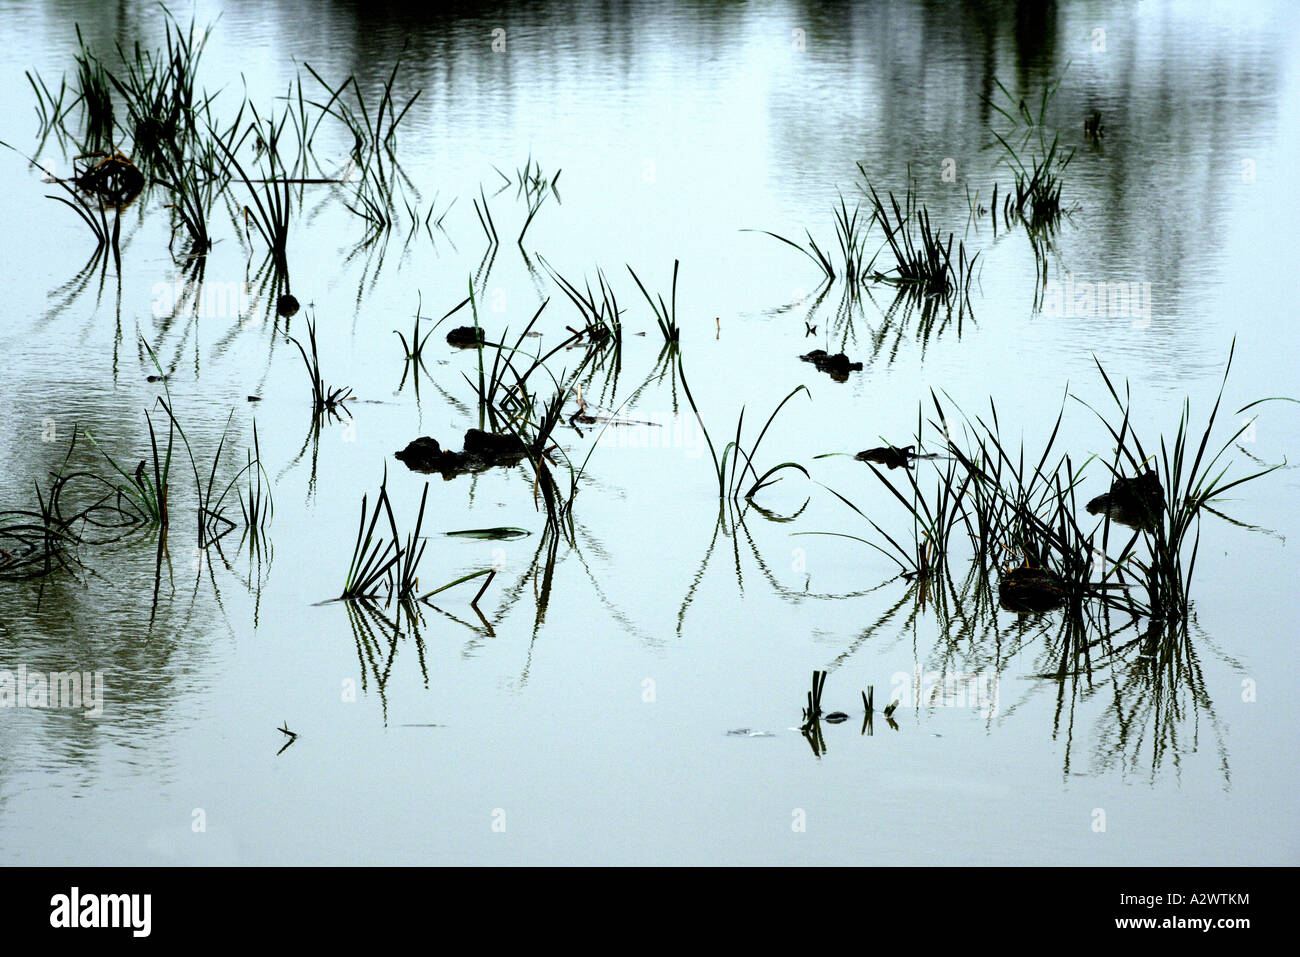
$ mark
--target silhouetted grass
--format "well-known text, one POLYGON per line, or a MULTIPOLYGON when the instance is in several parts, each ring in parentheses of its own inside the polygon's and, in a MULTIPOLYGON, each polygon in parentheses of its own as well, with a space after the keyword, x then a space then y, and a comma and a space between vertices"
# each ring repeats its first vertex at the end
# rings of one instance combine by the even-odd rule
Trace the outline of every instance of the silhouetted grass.
POLYGON ((291 173, 280 160, 277 143, 279 131, 283 129, 286 116, 277 124, 273 121, 264 122, 253 107, 254 127, 266 132, 264 139, 266 163, 259 178, 254 182, 236 156, 235 149, 210 128, 212 142, 235 170, 249 192, 255 208, 244 207, 245 224, 251 222, 267 245, 269 254, 278 270, 287 272, 287 245, 291 208, 291 173))
POLYGON ((631 267, 626 267, 654 313, 656 321, 666 343, 676 345, 680 340, 680 328, 677 321, 676 306, 676 295, 678 274, 680 261, 674 260, 671 292, 669 302, 665 303, 662 294, 658 295, 657 299, 651 295, 631 267))
POLYGON ((818 266, 826 282, 834 281, 839 276, 854 290, 867 276, 875 257, 868 259, 866 253, 867 236, 871 223, 870 217, 862 217, 860 206, 855 204, 851 212, 841 194, 838 207, 834 210, 835 250, 820 247, 809 230, 805 230, 807 241, 806 246, 769 230, 747 230, 767 235, 797 250, 818 266))
POLYGON ((168 11, 165 21, 165 49, 155 51, 143 50, 137 40, 130 51, 117 47, 123 68, 117 73, 105 71, 103 75, 119 95, 127 116, 125 129, 131 137, 137 161, 152 166, 166 150, 184 142, 196 132, 197 110, 205 100, 196 90, 197 69, 212 26, 197 33, 193 17, 186 29, 168 11))
MULTIPOLYGON (((885 234, 885 243, 895 261, 891 271, 870 273, 873 280, 915 286, 928 296, 947 299, 955 294, 966 296, 979 253, 968 256, 963 242, 957 241, 950 231, 945 240, 942 231, 933 227, 928 209, 920 202, 914 181, 909 182, 901 206, 892 192, 887 193, 888 202, 882 198, 868 180, 863 188, 872 202, 872 220, 880 224, 885 234), (954 241, 957 246, 957 255, 953 256, 954 241)), ((859 168, 865 180, 866 173, 859 163, 859 168)))
POLYGON ((743 444, 743 429, 744 409, 743 405, 737 421, 735 437, 718 453, 689 387, 680 355, 677 358, 677 371, 689 404, 706 439, 710 452, 718 485, 719 501, 739 498, 747 474, 753 478, 753 482, 744 493, 744 499, 749 500, 762 489, 778 480, 773 477, 786 470, 795 470, 808 477, 808 471, 801 465, 792 461, 783 462, 768 469, 760 475, 752 463, 770 426, 787 402, 800 392, 812 396, 806 386, 801 385, 792 390, 774 409, 751 447, 747 451, 743 444), (743 457, 743 466, 738 465, 743 457))
POLYGON ((404 602, 417 599, 418 568, 427 544, 420 536, 427 500, 428 482, 424 487, 415 523, 403 539, 398 527, 387 490, 386 469, 374 508, 368 507, 368 497, 363 495, 360 520, 352 558, 340 598, 346 600, 372 600, 379 597, 379 589, 383 587, 387 598, 404 602), (385 539, 377 529, 381 515, 387 519, 389 536, 385 539))
POLYGON ((310 354, 296 338, 288 337, 299 350, 308 373, 312 390, 313 415, 319 417, 327 413, 336 417, 347 411, 343 403, 351 394, 351 388, 336 388, 328 386, 322 378, 318 353, 314 319, 310 317, 307 322, 310 354))
MULTIPOLYGON (((1096 413, 1117 445, 1117 455, 1136 476, 1149 461, 1156 461, 1165 501, 1158 521, 1141 531, 1148 544, 1148 557, 1133 562, 1145 579, 1149 613, 1157 619, 1184 620, 1189 612, 1188 594, 1199 551, 1199 516, 1203 507, 1229 490, 1259 478, 1281 467, 1276 464, 1231 480, 1227 479, 1228 465, 1220 466, 1220 461, 1254 420, 1243 421, 1214 451, 1210 444, 1236 348, 1234 339, 1215 401, 1202 429, 1193 427, 1190 401, 1185 398, 1175 434, 1169 442, 1161 435, 1158 454, 1144 445, 1131 423, 1131 394, 1126 381, 1123 398, 1100 363, 1094 360, 1121 417, 1118 425, 1096 413)), ((1272 397, 1253 401, 1237 411, 1236 416, 1262 403, 1282 398, 1272 397)), ((1109 466, 1116 478, 1123 474, 1114 466, 1109 466)))

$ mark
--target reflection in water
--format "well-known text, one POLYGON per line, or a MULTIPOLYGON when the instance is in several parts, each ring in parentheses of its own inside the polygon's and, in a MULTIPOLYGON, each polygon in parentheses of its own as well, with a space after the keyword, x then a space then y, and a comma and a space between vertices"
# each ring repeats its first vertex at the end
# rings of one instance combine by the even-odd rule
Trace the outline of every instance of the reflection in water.
MULTIPOLYGON (((1113 648, 1097 667, 1110 669, 1112 697, 1093 732, 1092 754, 1099 771, 1117 767, 1125 773, 1149 763, 1152 780, 1168 759, 1179 772, 1184 758, 1198 750, 1202 716, 1208 721, 1226 788, 1231 782, 1224 728, 1215 713, 1192 634, 1199 631, 1194 620, 1189 623, 1150 623, 1145 632, 1113 648)), ((1102 690, 1089 688, 1083 693, 1085 698, 1102 690)), ((1071 681, 1071 700, 1077 692, 1077 686, 1071 681)), ((1067 749, 1066 772, 1070 769, 1067 749)))
POLYGON ((414 602, 396 601, 393 616, 389 617, 373 601, 363 600, 344 601, 357 652, 362 691, 367 691, 372 680, 382 706, 383 723, 387 726, 388 706, 386 688, 399 645, 408 634, 414 640, 421 675, 427 688, 428 678, 424 646, 420 630, 423 620, 422 612, 414 602))
MULTIPOLYGON (((816 294, 801 314, 807 335, 814 335, 820 327, 823 331, 824 350, 829 353, 851 353, 857 357, 860 344, 869 350, 864 360, 868 365, 881 359, 888 365, 897 358, 910 332, 923 358, 930 343, 951 329, 956 338, 961 339, 965 323, 975 324, 973 309, 967 297, 961 296, 950 299, 929 295, 917 286, 905 286, 894 289, 875 290, 869 285, 861 286, 859 295, 848 285, 839 285, 840 297, 833 312, 829 311, 827 296, 836 285, 828 281, 816 290, 816 294), (877 311, 878 317, 875 323, 868 321, 866 313, 867 303, 877 311), (860 339, 854 318, 866 325, 865 335, 860 339), (891 295, 883 307, 876 297, 882 291, 891 295)), ((771 310, 772 315, 784 315, 800 309, 805 303, 796 301, 771 310)))
MULTIPOLYGON (((832 672, 847 664, 870 639, 886 639, 890 633, 910 637, 917 660, 917 682, 923 670, 932 692, 913 691, 911 705, 924 709, 953 703, 943 700, 942 689, 968 684, 975 675, 1001 684, 1027 666, 1034 683, 1019 699, 984 710, 988 727, 1005 726, 1039 692, 1055 687, 1051 734, 1063 741, 1062 774, 1073 771, 1077 709, 1090 704, 1097 718, 1088 736, 1093 775, 1117 770, 1125 777, 1146 767, 1153 782, 1168 761, 1178 773, 1184 757, 1198 751, 1202 716, 1213 730, 1224 786, 1231 784, 1224 729, 1216 716, 1192 633, 1209 642, 1193 619, 1186 622, 1143 621, 1134 617, 1113 625, 1107 608, 1097 612, 1089 607, 1042 614, 1010 614, 998 608, 993 591, 975 568, 972 573, 959 587, 945 574, 939 584, 916 580, 827 667, 832 672), (919 625, 929 606, 940 636, 927 655, 916 644, 927 632, 919 625)), ((1223 663, 1240 672, 1237 662, 1220 654, 1223 663)))

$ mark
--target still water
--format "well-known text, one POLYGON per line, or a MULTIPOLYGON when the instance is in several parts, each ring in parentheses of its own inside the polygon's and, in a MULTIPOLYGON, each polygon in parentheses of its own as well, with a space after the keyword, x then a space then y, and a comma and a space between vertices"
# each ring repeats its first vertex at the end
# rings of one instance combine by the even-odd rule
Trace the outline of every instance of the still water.
MULTIPOLYGON (((1060 445, 1078 463, 1114 445, 1092 412, 1110 401, 1093 357, 1131 390, 1144 434, 1173 434, 1184 397, 1203 423, 1236 337, 1220 443, 1256 397, 1296 394, 1295 144, 1300 141, 1299 19, 1290 4, 882 4, 472 5, 415 19, 374 4, 198 3, 197 24, 213 23, 199 75, 228 124, 244 96, 268 114, 300 75, 309 99, 328 98, 304 67, 337 84, 352 74, 373 103, 399 55, 396 100, 419 93, 396 134, 404 197, 443 226, 412 231, 404 207, 391 233, 369 243, 344 186, 304 185, 286 250, 299 316, 276 322, 258 275, 265 249, 232 208, 218 207, 201 308, 172 302, 187 278, 172 253, 166 194, 149 190, 122 214, 122 263, 83 269, 95 242, 19 152, 66 176, 76 149, 40 139, 26 70, 52 81, 75 72, 76 31, 109 63, 116 44, 162 45, 165 13, 155 3, 0 2, 0 141, 4 206, 0 364, 9 426, 0 431, 0 508, 27 507, 79 426, 124 463, 144 458, 163 387, 141 341, 154 348, 188 439, 208 462, 230 416, 229 461, 241 465, 255 427, 276 504, 264 551, 194 547, 192 476, 185 461, 164 556, 149 531, 82 554, 84 569, 0 586, 0 671, 102 673, 103 710, 11 708, 0 711, 0 859, 7 863, 411 863, 1208 864, 1300 862, 1300 820, 1289 794, 1300 772, 1296 665, 1298 473, 1290 466, 1234 491, 1202 520, 1189 636, 1168 673, 1143 669, 1132 654, 1062 678, 1056 620, 995 611, 991 627, 960 633, 917 602, 887 556, 852 539, 792 532, 876 533, 822 486, 843 494, 895 536, 911 523, 862 462, 820 455, 909 442, 932 389, 975 415, 995 400, 1004 438, 1038 450, 1066 402, 1060 445), (395 331, 454 307, 474 277, 480 322, 513 340, 548 297, 527 349, 556 347, 581 319, 544 265, 577 282, 605 273, 626 313, 621 365, 583 386, 587 403, 663 427, 601 433, 574 506, 575 536, 548 559, 528 465, 448 479, 409 472, 392 454, 422 434, 454 447, 476 421, 476 356, 431 336, 417 393, 395 331), (832 209, 860 199, 858 163, 878 187, 901 191, 911 175, 934 220, 980 254, 967 315, 927 338, 889 318, 889 289, 846 305, 805 256, 754 229, 834 245, 832 209), (1068 214, 1048 261, 1048 289, 1126 282, 1141 293, 1126 314, 1051 308, 1026 234, 968 221, 968 198, 1008 179, 990 145, 998 83, 1029 102, 1063 73, 1048 117, 1075 154, 1063 181, 1068 214), (362 494, 373 498, 385 473, 396 512, 409 523, 427 480, 425 588, 491 566, 500 570, 474 612, 476 582, 447 592, 396 635, 333 599, 347 574, 362 494), (806 465, 719 520, 713 464, 677 379, 657 364, 663 337, 626 267, 667 295, 675 260, 683 364, 706 424, 726 442, 743 405, 751 431, 800 383, 764 440, 763 462, 806 465), (295 346, 314 316, 325 380, 352 389, 351 415, 313 432, 309 385, 295 346), (811 672, 828 670, 824 709, 850 712, 816 750, 798 729, 811 672), (516 246, 528 209, 503 181, 533 159, 557 185, 516 246), (840 384, 798 357, 816 347, 865 363, 840 384), (445 538, 444 530, 518 525, 533 534, 509 541, 445 538), (863 734, 860 689, 901 706, 863 734), (977 680, 984 694, 946 702, 927 693, 945 680, 977 680), (492 259, 473 203, 482 190, 503 240, 492 259), (1083 119, 1101 113, 1104 137, 1086 141, 1083 119)), ((1292 404, 1270 403, 1228 459, 1240 473, 1295 457, 1300 428, 1292 404)), ((343 170, 353 143, 340 122, 324 121, 312 146, 322 170, 343 170)), ((559 429, 555 439, 580 462, 597 431, 559 429)), ((1093 462, 1081 496, 1106 490, 1106 472, 1093 462)), ((582 360, 580 348, 550 360, 556 377, 582 360)), ((80 440, 77 463, 104 462, 80 440)))

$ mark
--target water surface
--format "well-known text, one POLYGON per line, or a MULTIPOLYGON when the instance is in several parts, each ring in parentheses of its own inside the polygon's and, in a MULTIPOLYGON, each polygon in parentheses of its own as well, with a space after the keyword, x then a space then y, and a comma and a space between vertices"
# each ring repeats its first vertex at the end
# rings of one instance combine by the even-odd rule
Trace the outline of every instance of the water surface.
MULTIPOLYGON (((1146 432, 1172 431, 1185 396, 1202 416, 1213 402, 1234 335, 1237 355, 1223 407, 1295 391, 1294 145, 1300 138, 1296 16, 1288 5, 957 6, 901 2, 828 10, 812 3, 470 6, 415 18, 369 4, 198 3, 197 22, 214 21, 201 80, 233 112, 242 93, 269 109, 305 65, 375 92, 401 53, 398 99, 422 91, 398 132, 398 156, 412 200, 451 207, 441 231, 358 246, 364 231, 331 186, 308 187, 287 251, 294 292, 318 326, 325 378, 355 390, 352 418, 310 439, 309 391, 297 352, 258 302, 199 316, 157 308, 161 291, 182 280, 161 198, 149 195, 123 215, 123 267, 78 275, 94 247, 85 228, 12 151, 1 162, 10 227, 0 241, 6 301, 0 356, 11 427, 0 432, 0 502, 16 507, 63 457, 74 423, 131 463, 147 449, 144 413, 161 393, 140 337, 156 349, 192 443, 212 450, 228 418, 241 461, 255 421, 276 497, 267 555, 199 553, 179 518, 159 572, 155 538, 142 533, 87 556, 89 571, 0 588, 0 669, 102 671, 107 694, 103 715, 21 709, 0 713, 0 841, 6 863, 1297 863, 1300 829, 1288 792, 1298 773, 1294 666, 1296 471, 1283 469, 1233 495, 1223 511, 1272 535, 1204 519, 1192 624, 1178 675, 1151 675, 1129 661, 1076 680, 1036 677, 1056 669, 1055 622, 1002 614, 980 638, 945 638, 932 609, 918 610, 882 554, 846 538, 792 537, 792 531, 870 531, 821 486, 792 475, 759 496, 767 510, 720 521, 708 452, 694 429, 654 448, 605 434, 575 506, 577 536, 547 568, 528 467, 429 483, 428 531, 523 525, 535 534, 508 542, 432 538, 419 574, 435 584, 495 563, 503 567, 475 616, 463 587, 402 635, 370 645, 336 596, 347 568, 360 498, 387 477, 398 512, 413 515, 425 482, 391 457, 418 434, 453 443, 474 424, 474 353, 449 350, 435 333, 418 398, 392 330, 453 307, 482 268, 484 238, 470 201, 532 158, 562 177, 519 248, 504 242, 479 289, 486 328, 520 330, 547 296, 539 343, 549 349, 578 317, 539 262, 573 279, 606 271, 628 313, 620 379, 595 378, 586 397, 612 410, 653 375, 662 339, 624 264, 665 293, 677 259, 683 358, 705 419, 726 436, 743 404, 753 429, 794 386, 806 385, 765 438, 765 458, 796 461, 899 534, 905 518, 860 462, 813 456, 907 440, 933 388, 973 412, 995 399, 1005 434, 1037 447, 1050 431, 1067 389, 1095 405, 1107 400, 1093 357, 1131 386, 1146 432), (879 185, 898 191, 912 174, 934 217, 981 254, 969 317, 925 342, 887 325, 888 290, 843 313, 837 288, 812 309, 820 276, 809 261, 752 228, 832 242, 832 204, 857 197, 858 162, 879 185), (1048 264, 1052 281, 1150 283, 1151 317, 1056 315, 1034 310, 1036 263, 1023 233, 967 224, 967 196, 1005 177, 988 145, 994 79, 1030 98, 1065 70, 1051 119, 1077 153, 1065 181, 1071 213, 1048 264), (878 703, 913 672, 996 674, 998 710, 908 704, 866 736, 855 718, 826 728, 820 757, 796 729, 811 671, 825 668, 828 707, 860 712, 859 690, 873 684, 878 703), (840 385, 796 358, 814 347, 846 352, 867 367, 840 385), (1101 144, 1084 141, 1083 118, 1094 109, 1105 118, 1101 144), (282 722, 300 736, 280 755, 282 722)), ((164 15, 155 4, 0 4, 1 138, 28 153, 37 146, 26 70, 72 74, 76 21, 93 50, 161 42, 164 15)), ((241 284, 261 262, 222 210, 206 282, 241 284)), ((1287 405, 1266 406, 1246 451, 1268 463, 1291 457, 1300 429, 1287 405)), ((1064 440, 1076 462, 1110 449, 1106 432, 1082 404, 1068 402, 1064 440)), ((671 376, 649 383, 623 411, 640 420, 690 413, 671 376)), ((324 123, 314 148, 324 167, 341 168, 352 143, 338 124, 324 123)), ((504 237, 516 236, 525 212, 510 190, 490 200, 504 237)), ((41 156, 66 172, 73 158, 48 141, 41 156)), ((559 438, 580 459, 592 436, 559 438)))

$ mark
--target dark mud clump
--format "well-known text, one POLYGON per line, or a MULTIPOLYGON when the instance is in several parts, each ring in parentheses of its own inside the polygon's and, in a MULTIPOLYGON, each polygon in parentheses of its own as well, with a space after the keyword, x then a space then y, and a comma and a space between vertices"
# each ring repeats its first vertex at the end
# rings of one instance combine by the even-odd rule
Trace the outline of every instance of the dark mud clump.
POLYGON ((1094 498, 1085 507, 1090 514, 1105 514, 1113 521, 1138 529, 1150 529, 1156 526, 1164 509, 1164 494, 1163 489, 1154 470, 1148 469, 1141 474, 1133 478, 1118 477, 1112 485, 1110 491, 1094 498))
POLYGON ((999 578, 999 600, 1003 609, 1019 613, 1038 613, 1053 610, 1063 605, 1067 598, 1067 592, 1059 577, 1044 569, 1025 566, 1010 570, 999 578))
POLYGON ((395 453, 395 457, 413 471, 442 474, 446 480, 470 472, 478 472, 494 466, 512 466, 518 463, 528 454, 523 444, 516 436, 491 433, 471 428, 466 432, 463 450, 459 452, 443 449, 435 439, 425 436, 413 440, 402 450, 395 453))
POLYGON ((407 465, 412 470, 430 473, 443 471, 455 467, 461 457, 458 453, 442 449, 438 441, 426 435, 412 441, 403 449, 395 453, 395 458, 407 465))
POLYGON ((116 152, 111 154, 97 153, 88 155, 99 160, 74 174, 73 181, 80 189, 98 196, 110 207, 120 208, 130 203, 142 190, 145 184, 144 174, 125 155, 116 152))
POLYGON ((446 341, 451 345, 463 348, 476 347, 484 343, 483 329, 470 326, 463 326, 452 329, 446 336, 446 341))
POLYGON ((852 371, 861 371, 863 367, 862 362, 851 362, 844 353, 830 355, 823 350, 818 349, 799 357, 804 361, 812 362, 820 371, 828 373, 834 380, 842 382, 847 381, 848 373, 852 371))
POLYGON ((908 468, 917 457, 914 446, 910 445, 902 448, 892 446, 873 448, 859 452, 854 458, 860 461, 869 462, 884 465, 892 470, 899 467, 908 468))
POLYGON ((516 435, 492 433, 476 429, 471 429, 466 432, 464 440, 464 454, 489 459, 511 458, 517 461, 526 455, 525 446, 516 435))

